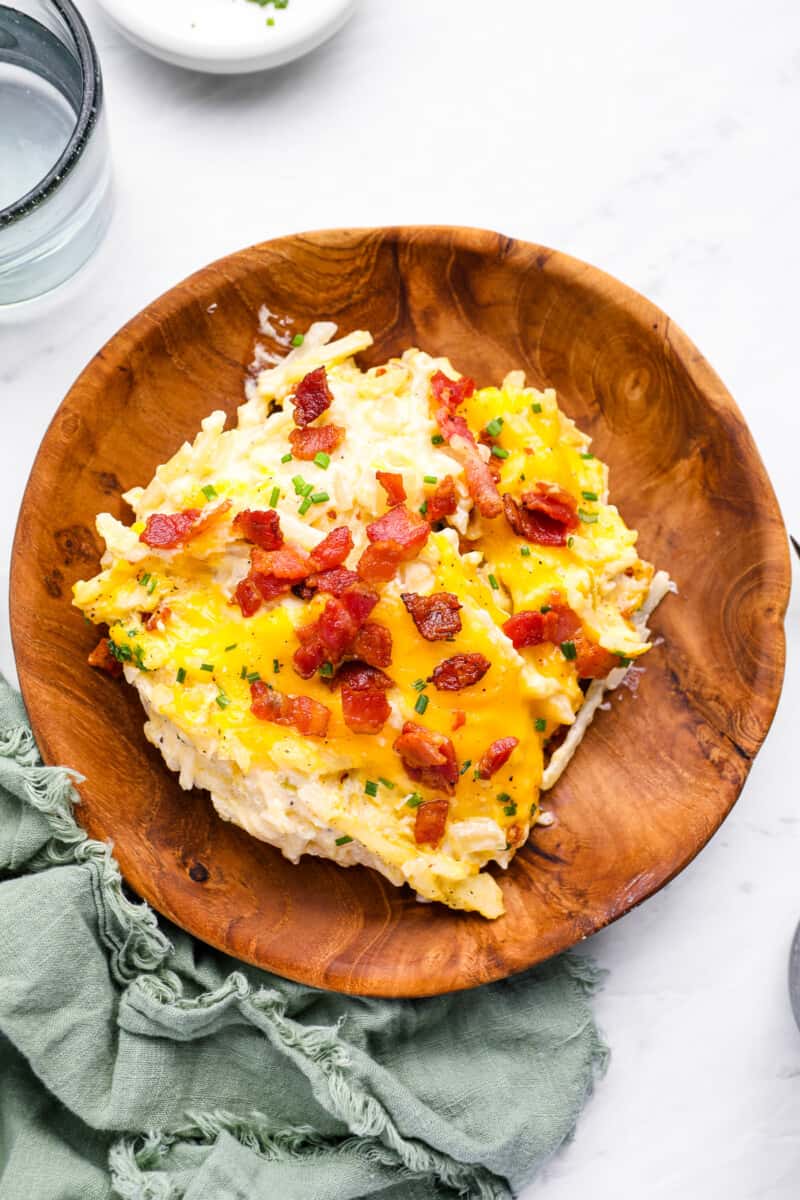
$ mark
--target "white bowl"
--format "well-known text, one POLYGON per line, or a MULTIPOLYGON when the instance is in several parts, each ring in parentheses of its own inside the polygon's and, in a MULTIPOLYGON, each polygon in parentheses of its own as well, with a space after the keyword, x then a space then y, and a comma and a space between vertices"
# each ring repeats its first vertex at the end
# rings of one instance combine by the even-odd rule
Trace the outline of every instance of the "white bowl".
POLYGON ((354 10, 356 0, 290 0, 286 8, 281 9, 244 0, 98 0, 113 25, 137 47, 163 60, 185 68, 219 74, 246 73, 279 66, 311 51, 339 30, 354 10))

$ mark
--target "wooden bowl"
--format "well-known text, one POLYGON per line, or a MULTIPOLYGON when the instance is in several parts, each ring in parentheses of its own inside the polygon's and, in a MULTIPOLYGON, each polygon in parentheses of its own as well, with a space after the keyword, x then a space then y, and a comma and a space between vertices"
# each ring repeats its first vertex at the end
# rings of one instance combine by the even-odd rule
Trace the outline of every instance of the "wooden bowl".
POLYGON ((111 839, 126 881, 161 913, 210 944, 289 978, 335 990, 383 996, 420 996, 471 987, 521 970, 588 936, 655 892, 697 854, 732 807, 774 714, 784 669, 783 616, 790 582, 785 533, 770 483, 736 404, 690 341, 655 306, 600 271, 556 252, 476 229, 421 227, 330 231, 277 239, 225 258, 190 277, 133 319, 93 359, 63 401, 41 445, 22 504, 12 562, 11 619, 22 692, 46 763, 66 763, 85 775, 77 817, 96 838, 111 839), (538 830, 501 879, 508 913, 496 922, 417 901, 375 873, 310 858, 293 867, 278 852, 217 817, 205 793, 185 793, 142 735, 143 714, 136 693, 85 666, 96 636, 69 602, 72 582, 97 571, 100 549, 93 518, 103 509, 130 520, 119 492, 146 480, 215 407, 233 412, 240 401, 263 302, 304 329, 312 319, 333 319, 342 332, 367 327, 376 337, 366 361, 375 364, 413 344, 444 355, 484 386, 521 366, 533 385, 556 387, 562 407, 595 439, 596 452, 611 464, 611 496, 640 535, 641 554, 670 572, 681 590, 662 604, 654 623, 664 642, 650 653, 636 695, 623 689, 599 717, 550 799, 556 822, 538 830))

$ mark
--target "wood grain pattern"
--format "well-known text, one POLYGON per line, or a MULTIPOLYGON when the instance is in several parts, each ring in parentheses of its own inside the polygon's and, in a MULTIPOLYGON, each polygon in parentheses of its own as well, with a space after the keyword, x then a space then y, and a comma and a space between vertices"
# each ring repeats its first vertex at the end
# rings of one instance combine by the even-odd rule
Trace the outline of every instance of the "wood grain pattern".
POLYGON ((89 364, 58 410, 40 449, 22 506, 14 549, 11 586, 12 630, 23 692, 46 762, 71 764, 86 776, 78 816, 93 836, 112 839, 125 877, 159 912, 216 947, 292 978, 327 988, 374 995, 425 995, 472 986, 519 971, 595 931, 653 893, 689 862, 729 813, 773 717, 784 668, 783 618, 790 579, 785 534, 773 492, 744 421, 724 387, 686 337, 654 306, 603 273, 558 253, 477 230, 422 227, 313 233, 269 242, 218 261, 172 290, 124 327, 89 364), (70 604, 71 584, 97 570, 99 548, 92 521, 103 508, 128 519, 119 491, 144 481, 213 408, 236 410, 257 335, 258 308, 263 302, 302 329, 313 319, 333 319, 343 331, 368 327, 377 339, 367 358, 373 364, 413 344, 451 359, 483 386, 522 366, 532 384, 557 387, 561 404, 595 440, 596 452, 611 463, 611 496, 639 532, 642 554, 670 571, 681 591, 663 604, 654 624, 665 642, 651 653, 636 696, 625 691, 601 714, 552 798, 557 823, 538 831, 502 879, 508 914, 495 923, 416 901, 372 872, 309 859, 297 866, 217 817, 204 793, 184 793, 144 738, 138 696, 84 666, 95 637, 70 604))

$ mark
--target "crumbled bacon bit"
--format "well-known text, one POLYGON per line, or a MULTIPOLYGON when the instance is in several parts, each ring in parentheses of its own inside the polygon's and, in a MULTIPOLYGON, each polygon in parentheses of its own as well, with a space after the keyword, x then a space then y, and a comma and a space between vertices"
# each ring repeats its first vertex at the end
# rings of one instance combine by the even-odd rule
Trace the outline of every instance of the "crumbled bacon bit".
POLYGON ((343 441, 345 434, 344 428, 333 424, 327 424, 322 426, 297 429, 293 430, 289 436, 293 457, 302 461, 312 461, 318 453, 332 454, 343 441))
POLYGON ((294 582, 303 579, 309 572, 309 557, 292 545, 285 545, 275 551, 266 551, 256 546, 251 554, 251 575, 260 587, 259 577, 268 576, 280 580, 294 582))
POLYGON ((340 599, 331 597, 327 602, 318 620, 318 635, 328 654, 330 662, 339 662, 352 642, 356 629, 356 625, 340 599))
POLYGON ((458 763, 452 741, 444 735, 408 720, 403 726, 401 733, 393 744, 393 748, 399 755, 410 778, 427 786, 453 793, 458 779, 458 763))
POLYGON ((504 623, 503 630, 510 639, 516 649, 548 642, 559 644, 572 638, 580 628, 580 620, 574 612, 562 602, 559 593, 555 592, 551 594, 547 613, 536 610, 520 610, 504 623))
POLYGON ((379 599, 378 592, 360 582, 347 589, 341 594, 340 601, 358 628, 366 621, 379 599))
POLYGON ((332 569, 309 575, 304 583, 311 594, 302 597, 308 599, 314 591, 331 594, 335 596, 341 595, 343 591, 359 581, 358 574, 343 567, 339 567, 332 569))
POLYGON ((352 653, 374 667, 383 667, 391 665, 393 644, 390 630, 380 622, 368 620, 356 633, 352 646, 352 653))
POLYGON ((467 488, 472 499, 481 515, 487 518, 493 518, 499 515, 502 510, 502 503, 496 484, 493 471, 480 454, 473 435, 462 416, 451 413, 446 407, 440 407, 434 415, 441 433, 464 470, 467 488))
POLYGON ((383 691, 373 690, 357 691, 343 685, 341 693, 342 713, 344 722, 353 733, 378 734, 391 715, 391 707, 383 691))
POLYGON ((452 730, 456 731, 465 725, 466 721, 466 713, 462 710, 454 710, 453 715, 452 730))
POLYGON ((456 635, 462 629, 459 610, 463 607, 455 594, 444 592, 424 596, 414 593, 402 593, 401 598, 421 635, 427 640, 432 641, 446 640, 456 635))
POLYGON ((308 557, 290 545, 283 545, 276 550, 268 551, 256 546, 251 553, 250 569, 247 576, 238 583, 233 595, 233 602, 238 604, 244 617, 252 616, 260 607, 262 601, 269 601, 289 592, 291 585, 303 580, 308 571, 308 557))
POLYGON ((103 637, 89 655, 87 661, 90 666, 103 671, 116 678, 122 675, 123 671, 122 665, 112 654, 110 648, 110 641, 109 637, 103 637))
POLYGON ((492 743, 484 753, 478 763, 476 770, 478 778, 487 780, 506 763, 520 741, 515 737, 511 736, 498 739, 492 743))
POLYGON ((538 482, 533 490, 522 495, 519 503, 507 493, 503 497, 503 505, 507 521, 516 534, 536 544, 552 546, 566 546, 568 534, 579 526, 576 501, 569 493, 556 486, 538 482))
POLYGON ((280 521, 278 513, 273 509, 265 510, 244 510, 236 515, 233 522, 233 529, 247 540, 268 551, 275 550, 282 545, 284 540, 280 527, 280 521))
POLYGON ((148 616, 145 622, 145 629, 149 632, 153 632, 160 629, 171 617, 171 609, 165 605, 161 605, 148 616))
POLYGON ((395 686, 393 681, 382 670, 360 661, 353 661, 344 664, 337 672, 330 683, 334 687, 345 685, 356 691, 376 690, 385 691, 395 686))
POLYGON ((316 545, 310 554, 308 562, 311 573, 317 573, 341 566, 353 548, 353 539, 350 531, 345 525, 334 529, 316 545))
POLYGON ((402 474, 377 470, 376 473, 376 478, 387 494, 387 498, 389 506, 393 506, 404 502, 407 498, 402 474))
POLYGON ((335 678, 335 685, 341 685, 341 696, 343 719, 348 728, 357 733, 378 733, 391 714, 391 709, 384 692, 393 686, 392 681, 381 671, 361 663, 349 663, 340 669, 335 678))
POLYGON ((604 678, 614 669, 620 665, 619 656, 592 642, 582 634, 575 637, 576 657, 575 661, 578 677, 582 679, 604 678))
POLYGON ((444 836, 449 808, 449 801, 445 799, 434 799, 417 806, 415 817, 414 836, 416 845, 427 844, 438 846, 444 836))
POLYGON ((459 691, 480 681, 490 668, 491 662, 479 652, 470 652, 455 655, 444 660, 435 667, 429 679, 438 690, 459 691))
POLYGON ((357 564, 358 575, 367 583, 380 583, 389 581, 394 575, 399 565, 405 558, 404 548, 396 541, 379 541, 366 547, 357 564))
POLYGON ((307 374, 299 383, 295 391, 293 419, 295 424, 300 427, 306 427, 330 407, 333 397, 328 386, 325 366, 321 366, 307 374))
POLYGON ((367 537, 371 543, 394 542, 403 548, 407 560, 415 557, 427 541, 430 531, 428 523, 418 514, 411 511, 401 504, 393 507, 381 517, 366 526, 367 537))
POLYGON ((188 509, 172 514, 157 513, 149 515, 144 529, 140 535, 139 540, 151 548, 165 550, 178 548, 201 534, 227 514, 231 507, 230 499, 202 510, 188 509))
POLYGON ((459 407, 463 401, 474 395, 476 383, 469 377, 463 376, 457 380, 452 380, 441 371, 437 371, 430 377, 430 385, 436 402, 452 411, 459 407))
POLYGON ((173 514, 157 513, 148 516, 145 528, 139 536, 141 542, 155 549, 173 549, 185 543, 199 520, 201 513, 200 509, 187 509, 173 514))
POLYGON ((261 680, 251 683, 251 710, 257 718, 286 726, 294 726, 302 735, 326 737, 330 716, 330 710, 323 704, 307 696, 292 696, 279 692, 261 680))
POLYGON ((447 475, 440 480, 432 494, 428 497, 426 515, 429 522, 434 523, 457 511, 457 498, 453 476, 447 475))
POLYGON ((233 595, 234 602, 238 604, 244 617, 249 617, 255 614, 261 606, 262 598, 259 590, 251 578, 246 577, 238 583, 233 595))

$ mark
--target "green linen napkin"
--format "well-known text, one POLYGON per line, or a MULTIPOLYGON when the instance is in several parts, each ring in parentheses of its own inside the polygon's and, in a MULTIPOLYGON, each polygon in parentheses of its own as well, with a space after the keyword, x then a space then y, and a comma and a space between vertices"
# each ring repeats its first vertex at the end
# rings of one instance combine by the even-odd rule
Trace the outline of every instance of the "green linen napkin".
POLYGON ((466 993, 415 1001, 362 1000, 304 987, 242 964, 195 941, 127 895, 109 846, 88 839, 73 819, 74 777, 67 769, 42 767, 21 699, 0 676, 0 1196, 5 1200, 231 1200, 316 1200, 473 1198, 493 1200, 514 1195, 569 1136, 606 1055, 587 1002, 599 974, 587 958, 566 954, 526 974, 466 993))

